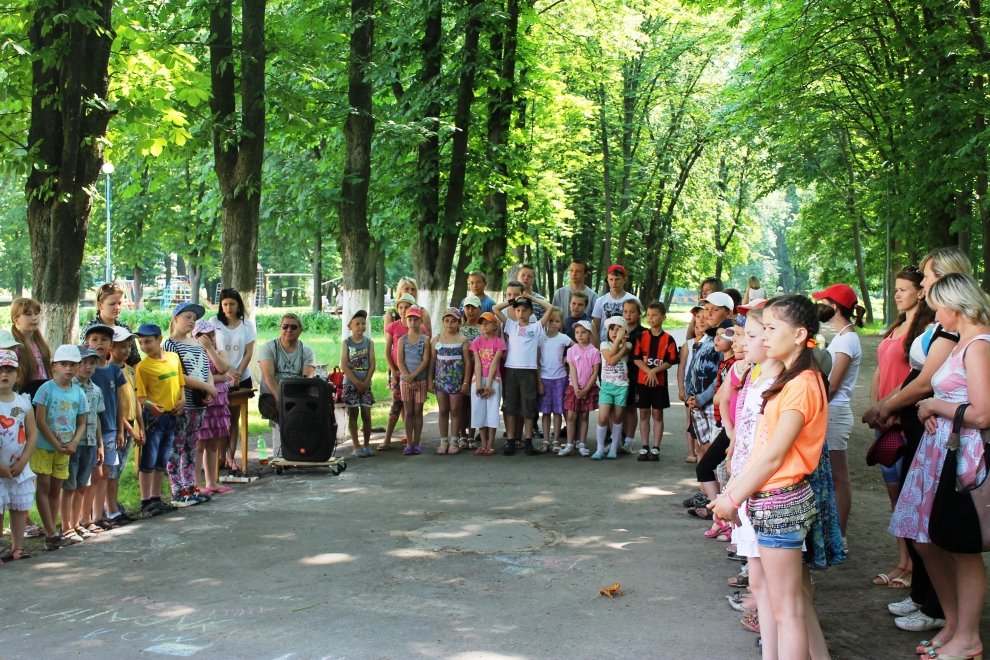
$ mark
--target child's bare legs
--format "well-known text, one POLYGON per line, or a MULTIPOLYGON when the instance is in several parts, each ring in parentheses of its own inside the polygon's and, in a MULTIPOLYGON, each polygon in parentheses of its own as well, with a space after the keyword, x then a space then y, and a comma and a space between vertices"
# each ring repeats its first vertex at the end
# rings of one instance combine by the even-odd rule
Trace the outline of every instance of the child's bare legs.
POLYGON ((760 546, 761 560, 766 577, 770 603, 777 629, 778 656, 782 658, 803 658, 809 656, 809 644, 803 588, 803 569, 800 549, 777 548, 760 546))
POLYGON ((214 490, 218 489, 219 485, 216 480, 216 467, 218 463, 220 448, 225 445, 226 438, 220 437, 197 442, 196 450, 197 448, 196 458, 197 466, 196 471, 198 483, 199 475, 203 474, 203 482, 205 489, 214 490))
POLYGON ((627 401, 627 405, 625 409, 624 420, 624 431, 623 445, 626 450, 630 450, 636 434, 639 418, 634 403, 631 398, 627 401))
POLYGON ((687 424, 685 434, 687 445, 687 455, 686 460, 689 462, 696 462, 698 457, 697 452, 698 447, 696 438, 692 432, 692 418, 690 409, 686 407, 685 408, 687 415, 687 424))
POLYGON ((37 475, 36 503, 39 513, 40 521, 48 538, 56 535, 56 518, 59 512, 60 505, 62 480, 54 478, 50 475, 37 475))
MULTIPOLYGON (((399 386, 396 381, 390 388, 392 391, 392 404, 387 422, 385 436, 382 445, 383 450, 390 448, 393 432, 401 415, 405 424, 404 406, 399 394, 399 386)), ((406 425, 407 430, 409 425, 406 425)))
MULTIPOLYGON (((23 547, 23 542, 27 517, 27 511, 10 510, 11 547, 14 554, 23 547)), ((0 519, 0 524, 2 524, 2 519, 0 519)))
POLYGON ((118 510, 119 478, 110 478, 108 475, 105 499, 105 509, 108 514, 116 513, 118 510))
POLYGON ((351 437, 352 447, 353 451, 357 451, 362 448, 358 440, 358 423, 359 407, 350 407, 347 409, 348 419, 348 430, 351 437))
POLYGON ((372 427, 371 408, 368 406, 362 406, 360 409, 361 413, 364 448, 368 449, 370 445, 371 431, 372 427))
POLYGON ((770 658, 777 658, 777 630, 766 582, 766 577, 759 557, 750 557, 748 563, 749 587, 756 601, 760 625, 761 642, 763 657, 770 658))
POLYGON ((606 440, 610 430, 610 423, 612 418, 613 408, 612 404, 599 404, 596 433, 596 449, 592 457, 598 459, 603 457, 606 450, 606 440))
POLYGON ((809 565, 803 564, 803 588, 805 621, 807 632, 811 660, 828 660, 830 657, 826 643, 813 603, 814 589, 809 565))
MULTIPOLYGON (((445 445, 449 442, 451 414, 451 398, 449 394, 437 392, 436 396, 438 407, 438 429, 441 441, 441 446, 445 445)), ((456 419, 455 415, 452 419, 456 419)))
POLYGON ((651 408, 638 409, 639 417, 639 426, 641 445, 642 449, 647 449, 650 445, 650 429, 651 408))
POLYGON ((153 488, 153 478, 154 472, 142 472, 139 473, 139 483, 142 500, 147 500, 157 495, 153 488))
POLYGON ((79 526, 84 522, 89 522, 84 520, 85 514, 92 509, 92 488, 89 486, 83 487, 79 485, 73 493, 72 504, 73 508, 72 513, 74 517, 73 521, 75 526, 79 526))
POLYGON ((418 446, 421 441, 421 437, 423 422, 423 403, 411 401, 404 403, 404 407, 408 412, 405 419, 408 443, 411 446, 418 446))
POLYGON ((661 443, 664 430, 664 418, 663 409, 653 409, 652 412, 653 423, 652 436, 652 447, 660 448, 659 447, 661 443))
POLYGON ((91 514, 89 521, 94 522, 102 519, 105 516, 104 507, 106 500, 109 471, 109 467, 104 465, 99 465, 93 469, 91 485, 87 499, 88 503, 87 511, 91 514))
POLYGON ((577 430, 579 413, 573 410, 567 410, 565 414, 567 422, 566 431, 566 444, 572 446, 576 443, 575 438, 578 437, 578 428, 577 430))
POLYGON ((480 433, 482 440, 482 449, 487 452, 494 452, 494 444, 496 432, 495 428, 488 427, 480 428, 480 433))
MULTIPOLYGON (((449 418, 450 420, 449 429, 452 437, 452 441, 456 442, 458 432, 457 423, 461 418, 461 409, 466 398, 469 402, 470 397, 459 394, 446 395, 449 400, 450 412, 449 418)), ((441 431, 444 429, 441 426, 441 431)))
POLYGON ((506 431, 506 436, 509 441, 514 441, 519 439, 519 416, 513 414, 505 413, 504 415, 506 431))

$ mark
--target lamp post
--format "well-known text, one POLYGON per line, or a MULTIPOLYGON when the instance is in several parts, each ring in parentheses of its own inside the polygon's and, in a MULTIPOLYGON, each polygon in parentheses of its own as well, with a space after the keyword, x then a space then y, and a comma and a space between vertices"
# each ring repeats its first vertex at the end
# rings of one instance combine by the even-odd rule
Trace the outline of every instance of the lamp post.
POLYGON ((105 190, 106 216, 106 250, 105 273, 105 282, 112 282, 111 251, 111 176, 115 169, 112 163, 106 161, 101 168, 102 172, 106 175, 105 190))

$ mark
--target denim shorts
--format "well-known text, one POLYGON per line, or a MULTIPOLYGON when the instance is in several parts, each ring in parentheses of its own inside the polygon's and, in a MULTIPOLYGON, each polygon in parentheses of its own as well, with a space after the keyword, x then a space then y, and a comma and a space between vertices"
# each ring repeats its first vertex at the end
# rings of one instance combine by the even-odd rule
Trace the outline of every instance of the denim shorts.
POLYGON ((118 433, 115 431, 107 431, 102 434, 102 439, 104 454, 103 465, 109 467, 116 466, 119 462, 116 439, 118 433))
POLYGON ((145 473, 156 471, 165 471, 166 464, 172 453, 172 446, 176 431, 176 419, 174 415, 168 414, 163 414, 156 418, 146 417, 145 443, 142 448, 139 466, 140 472, 145 473))
POLYGON ((74 454, 70 456, 68 471, 68 476, 63 482, 62 486, 64 490, 72 491, 79 487, 88 487, 91 483, 91 475, 97 459, 97 447, 94 445, 78 445, 74 454))
POLYGON ((809 530, 807 526, 791 532, 779 534, 764 534, 757 531, 757 540, 760 547, 788 549, 795 549, 799 550, 803 548, 805 538, 809 530))
POLYGON ((880 468, 884 484, 899 484, 901 471, 904 458, 900 457, 893 465, 889 467, 880 466, 880 468))
POLYGON ((118 461, 115 465, 111 465, 108 474, 109 479, 116 480, 120 478, 123 472, 126 467, 129 454, 133 441, 129 434, 125 432, 124 437, 124 448, 116 450, 117 457, 118 461))

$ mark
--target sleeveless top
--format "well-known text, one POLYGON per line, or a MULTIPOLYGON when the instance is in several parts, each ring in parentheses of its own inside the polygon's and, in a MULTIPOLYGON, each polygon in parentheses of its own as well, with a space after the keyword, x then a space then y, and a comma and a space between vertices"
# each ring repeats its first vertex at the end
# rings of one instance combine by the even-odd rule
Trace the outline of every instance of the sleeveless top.
MULTIPOLYGON (((363 382, 366 377, 370 366, 370 351, 371 341, 366 335, 360 342, 354 342, 350 336, 345 339, 348 355, 348 366, 355 377, 363 382)), ((345 375, 344 384, 354 384, 345 375)))
MULTIPOLYGON (((424 333, 420 333, 418 342, 414 344, 409 341, 408 334, 402 336, 404 355, 404 365, 410 373, 420 366, 425 357, 427 342, 427 338, 424 333)), ((427 374, 424 369, 415 379, 416 381, 427 380, 427 374)))

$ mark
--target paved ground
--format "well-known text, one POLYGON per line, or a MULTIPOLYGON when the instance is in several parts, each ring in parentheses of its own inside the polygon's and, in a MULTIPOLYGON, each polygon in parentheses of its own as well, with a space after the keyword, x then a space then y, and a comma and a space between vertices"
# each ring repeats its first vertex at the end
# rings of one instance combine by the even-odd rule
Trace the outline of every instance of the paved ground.
MULTIPOLYGON (((755 658, 754 635, 742 630, 724 598, 737 565, 724 559, 725 545, 702 538, 703 524, 685 515, 679 502, 694 489, 693 466, 683 462, 683 409, 671 410, 661 463, 637 463, 631 456, 615 462, 552 457, 401 456, 396 450, 368 459, 350 461, 348 470, 336 478, 323 471, 293 471, 245 485, 211 503, 133 525, 78 546, 0 567, 0 656, 134 657, 140 654, 272 658, 601 658, 755 658), (626 595, 613 600, 596 596, 599 589, 619 581, 626 595)), ((922 635, 897 632, 883 606, 904 593, 868 584, 871 574, 889 568, 894 544, 884 532, 887 506, 877 472, 852 460, 857 491, 850 537, 852 555, 847 564, 817 576, 819 612, 835 658, 906 658, 922 635)), ((854 444, 865 453, 867 433, 859 429, 854 444)))

